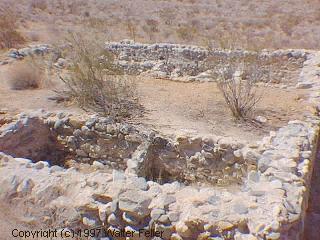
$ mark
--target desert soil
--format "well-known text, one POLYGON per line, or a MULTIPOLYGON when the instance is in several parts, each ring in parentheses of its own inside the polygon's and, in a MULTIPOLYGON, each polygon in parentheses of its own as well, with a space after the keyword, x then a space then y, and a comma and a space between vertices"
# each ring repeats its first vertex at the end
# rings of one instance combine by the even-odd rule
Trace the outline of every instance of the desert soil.
POLYGON ((301 119, 306 110, 307 106, 304 102, 305 90, 272 88, 262 87, 257 90, 262 93, 262 98, 257 107, 255 115, 267 118, 266 124, 252 123, 242 123, 234 121, 229 111, 226 107, 223 97, 215 83, 183 82, 176 82, 167 80, 153 79, 142 79, 137 86, 141 94, 142 103, 146 109, 146 113, 144 118, 138 120, 164 133, 169 134, 179 132, 200 135, 212 135, 236 137, 239 141, 254 141, 260 138, 271 130, 275 130, 284 125, 290 120, 301 119))
POLYGON ((9 79, 10 71, 15 69, 15 63, 3 66, 0 66, 0 109, 7 109, 11 113, 15 114, 34 110, 43 109, 50 111, 66 111, 72 113, 78 113, 83 111, 69 104, 58 104, 54 101, 48 100, 48 97, 56 96, 55 90, 62 90, 63 88, 60 82, 56 78, 50 79, 50 87, 44 87, 39 89, 23 90, 13 90, 10 88, 9 79))
MULTIPOLYGON (((183 82, 177 82, 166 80, 146 78, 136 78, 137 90, 140 96, 141 103, 145 109, 143 117, 134 117, 133 122, 137 124, 143 124, 168 135, 180 133, 196 135, 213 135, 234 137, 241 141, 255 141, 265 135, 271 130, 275 130, 284 125, 290 120, 301 119, 306 110, 306 105, 304 101, 306 90, 270 88, 260 88, 259 91, 263 92, 262 98, 256 110, 255 115, 259 115, 267 118, 266 124, 254 123, 242 123, 234 121, 224 102, 222 94, 219 91, 215 83, 183 82)), ((64 88, 57 80, 53 80, 51 86, 36 90, 22 90, 24 91, 11 90, 7 80, 8 72, 10 67, 14 68, 14 64, 11 66, 2 66, 0 69, 0 109, 7 109, 12 113, 26 112, 30 110, 44 109, 50 111, 67 111, 71 113, 82 113, 83 111, 73 105, 63 103, 57 104, 56 102, 48 100, 48 97, 55 96, 54 90, 64 88)))

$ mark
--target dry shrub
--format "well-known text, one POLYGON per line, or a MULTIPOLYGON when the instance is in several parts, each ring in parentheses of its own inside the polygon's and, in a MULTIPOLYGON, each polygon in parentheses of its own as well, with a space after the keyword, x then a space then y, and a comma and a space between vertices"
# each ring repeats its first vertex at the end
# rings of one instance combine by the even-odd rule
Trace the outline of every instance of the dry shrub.
POLYGON ((67 53, 67 57, 70 61, 69 75, 65 77, 60 76, 60 79, 65 83, 68 88, 68 94, 71 98, 75 99, 80 106, 85 109, 92 109, 105 115, 110 115, 118 119, 129 117, 133 111, 137 109, 137 100, 135 97, 135 87, 133 81, 131 81, 129 77, 124 75, 123 71, 114 63, 114 56, 98 44, 95 40, 95 36, 93 36, 89 39, 79 35, 70 34, 70 35, 67 39, 71 47, 67 53))
POLYGON ((15 67, 10 69, 8 78, 9 84, 11 89, 16 90, 36 89, 42 87, 44 84, 44 72, 42 68, 37 67, 37 66, 33 61, 31 58, 25 60, 21 62, 16 63, 15 67))
POLYGON ((159 11, 160 18, 164 21, 166 25, 172 25, 175 19, 176 19, 176 15, 177 15, 174 9, 170 8, 164 8, 159 11))
POLYGON ((80 6, 85 6, 85 1, 79 1, 81 2, 74 1, 70 1, 67 6, 68 6, 68 10, 69 12, 67 13, 72 14, 79 14, 80 12, 80 6))
POLYGON ((124 21, 125 27, 129 36, 129 38, 134 40, 135 41, 136 41, 137 33, 137 24, 138 26, 137 22, 132 19, 128 18, 127 17, 124 21))
POLYGON ((280 25, 281 30, 288 36, 292 36, 294 30, 296 26, 298 26, 301 21, 301 18, 297 16, 287 16, 282 19, 280 25))
POLYGON ((43 11, 45 11, 48 7, 47 1, 45 0, 32 0, 30 4, 30 7, 33 9, 39 9, 43 11))
POLYGON ((7 48, 13 48, 20 44, 22 44, 25 40, 23 36, 17 31, 18 27, 17 20, 17 16, 13 10, 6 8, 1 8, 0 6, 0 49, 7 48))
POLYGON ((84 17, 90 17, 90 12, 88 11, 86 11, 83 13, 84 17))
POLYGON ((155 33, 159 32, 158 24, 159 26, 159 24, 157 20, 152 19, 148 19, 145 21, 145 25, 142 27, 145 32, 149 35, 149 39, 152 40, 155 33))
POLYGON ((88 17, 88 18, 84 20, 84 24, 85 22, 90 28, 100 30, 105 31, 108 24, 105 19, 103 19, 96 17, 88 17))
MULTIPOLYGON (((209 41, 207 39, 207 44, 211 44, 213 48, 219 48, 227 50, 246 49, 244 50, 255 51, 261 51, 264 47, 266 43, 262 41, 262 39, 256 36, 251 32, 247 32, 244 30, 240 28, 233 30, 229 29, 222 31, 217 31, 213 37, 214 38, 209 41)), ((263 38, 264 39, 265 39, 269 45, 270 46, 274 43, 272 38, 270 34, 263 38)))
POLYGON ((243 48, 243 47, 239 38, 239 35, 237 34, 233 31, 220 31, 222 32, 217 32, 217 44, 219 48, 226 49, 230 49, 232 50, 238 48, 243 48))
POLYGON ((28 39, 34 42, 36 42, 40 40, 41 38, 40 34, 38 32, 32 31, 27 34, 28 39))
POLYGON ((184 25, 186 26, 182 26, 177 29, 176 32, 179 38, 185 41, 191 41, 194 37, 197 32, 197 29, 195 27, 184 25))
POLYGON ((49 8, 51 13, 55 15, 59 15, 63 17, 71 17, 67 15, 73 15, 77 17, 82 15, 82 13, 81 9, 84 8, 88 9, 87 6, 87 1, 85 0, 70 1, 60 0, 56 0, 54 1, 48 1, 49 8))
POLYGON ((259 64, 258 57, 248 57, 247 59, 241 60, 232 59, 227 63, 223 69, 220 69, 217 83, 219 89, 222 93, 224 97, 226 103, 228 107, 231 111, 233 116, 237 119, 244 119, 250 118, 253 112, 256 105, 261 99, 262 93, 259 93, 256 84, 261 81, 264 73, 259 64))

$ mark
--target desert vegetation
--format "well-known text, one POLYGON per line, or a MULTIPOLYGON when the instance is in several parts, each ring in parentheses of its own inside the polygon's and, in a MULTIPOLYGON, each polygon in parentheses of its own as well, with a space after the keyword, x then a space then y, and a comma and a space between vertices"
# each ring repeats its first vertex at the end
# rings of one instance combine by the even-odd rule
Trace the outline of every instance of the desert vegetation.
MULTIPOLYGON (((18 23, 27 26, 28 31, 40 32, 40 41, 48 35, 54 36, 51 31, 52 25, 57 30, 62 32, 69 28, 75 31, 84 30, 84 27, 92 27, 99 31, 103 30, 107 32, 109 40, 118 40, 126 38, 134 39, 140 42, 179 42, 183 41, 190 44, 203 45, 206 39, 210 39, 215 47, 221 47, 225 42, 231 33, 237 36, 240 48, 255 49, 269 48, 273 49, 284 48, 319 48, 320 37, 318 33, 320 24, 319 7, 317 0, 305 1, 298 0, 281 2, 273 0, 253 3, 246 0, 235 2, 230 0, 226 1, 210 1, 206 0, 196 1, 160 1, 154 0, 150 1, 140 0, 136 3, 93 0, 89 1, 75 0, 71 2, 39 0, 25 0, 20 2, 14 2, 14 8, 18 13, 16 19, 18 23)), ((0 4, 6 6, 8 5, 6 1, 2 0, 0 4)))
POLYGON ((2 7, 0 4, 0 49, 6 49, 15 47, 25 42, 25 39, 21 34, 18 29, 18 20, 17 15, 13 9, 12 8, 8 8, 2 7))
POLYGON ((158 26, 159 24, 156 20, 152 19, 147 19, 145 22, 145 24, 142 28, 149 37, 149 39, 151 42, 154 38, 154 35, 158 32, 159 32, 158 26))
POLYGON ((219 76, 218 74, 217 84, 219 89, 222 93, 226 103, 232 114, 236 119, 240 119, 244 120, 249 118, 253 116, 254 109, 259 101, 260 101, 262 96, 262 92, 258 90, 256 84, 260 82, 262 78, 263 72, 257 58, 248 58, 242 61, 232 59, 227 63, 226 63, 224 68, 219 70, 219 76))
POLYGON ((67 93, 83 108, 91 108, 106 115, 109 115, 121 118, 129 116, 136 102, 134 81, 119 68, 114 62, 114 56, 102 47, 100 42, 96 41, 95 36, 86 37, 82 35, 77 35, 70 33, 66 40, 71 45, 64 53, 71 63, 66 76, 60 76, 60 78, 66 85, 68 89, 67 93))
POLYGON ((186 42, 191 41, 193 37, 197 34, 197 30, 196 27, 192 26, 185 25, 183 26, 178 27, 177 32, 177 34, 178 38, 184 42, 186 42))
POLYGON ((46 82, 45 70, 39 65, 38 64, 37 60, 31 57, 30 57, 18 63, 14 66, 14 67, 10 69, 8 81, 10 85, 11 89, 16 90, 37 89, 45 86, 46 82))

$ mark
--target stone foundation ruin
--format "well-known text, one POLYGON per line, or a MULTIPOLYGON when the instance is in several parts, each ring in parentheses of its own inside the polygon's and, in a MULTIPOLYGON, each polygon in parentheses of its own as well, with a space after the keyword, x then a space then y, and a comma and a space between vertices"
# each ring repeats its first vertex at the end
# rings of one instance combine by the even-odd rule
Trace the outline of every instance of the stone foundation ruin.
MULTIPOLYGON (((115 123, 110 118, 92 116, 86 121, 73 116, 64 116, 60 119, 53 113, 47 113, 42 116, 22 116, 14 122, 8 125, 1 135, 0 144, 2 151, 15 157, 31 159, 36 162, 41 161, 46 161, 53 165, 65 167, 68 161, 86 164, 92 164, 98 162, 112 169, 120 170, 152 180, 163 182, 171 182, 178 180, 187 183, 195 183, 199 181, 214 184, 232 181, 240 181, 245 174, 248 164, 244 159, 240 149, 244 144, 234 142, 230 139, 218 139, 195 137, 179 136, 175 139, 170 139, 160 135, 153 131, 141 131, 133 126, 125 123, 115 123)), ((251 161, 250 165, 256 165, 255 161, 251 161)))
MULTIPOLYGON (((117 123, 109 118, 95 116, 76 116, 62 112, 56 113, 42 111, 20 115, 0 127, 0 173, 0 200, 21 207, 25 222, 38 226, 57 228, 60 232, 67 227, 71 229, 92 228, 102 228, 119 232, 123 229, 134 234, 129 239, 237 239, 304 239, 305 222, 309 199, 312 171, 319 149, 320 53, 298 50, 268 52, 279 60, 274 72, 275 82, 292 87, 308 88, 310 92, 308 101, 315 106, 311 113, 307 113, 303 121, 292 120, 285 126, 254 143, 242 143, 230 138, 214 136, 166 136, 152 130, 126 123, 117 123), (161 238, 142 237, 139 232, 142 228, 163 231, 161 238)), ((195 47, 157 44, 148 45, 124 43, 109 43, 109 48, 118 53, 119 63, 131 73, 153 74, 158 71, 160 77, 175 79, 179 71, 186 75, 182 79, 197 80, 207 70, 204 63, 208 53, 195 47), (191 61, 179 61, 181 65, 173 63, 182 56, 191 61), (165 69, 158 66, 159 61, 167 61, 165 69), (167 54, 161 58, 163 52, 167 54)), ((215 50, 215 57, 223 66, 223 59, 231 53, 215 50)), ((122 237, 108 238, 104 231, 94 239, 127 239, 122 237)))
MULTIPOLYGON (((310 54, 309 52, 301 50, 280 50, 271 52, 267 50, 260 52, 261 53, 239 50, 233 50, 235 51, 216 49, 209 49, 201 47, 175 44, 146 44, 136 43, 129 40, 123 40, 125 41, 106 44, 106 48, 117 55, 118 64, 129 73, 134 74, 147 74, 155 77, 181 81, 203 81, 201 82, 212 81, 216 76, 216 72, 227 64, 230 59, 245 60, 254 59, 259 61, 259 67, 264 69, 264 75, 261 80, 268 83, 280 83, 290 86, 294 86, 299 78, 300 73, 304 63, 310 54)), ((298 83, 297 87, 308 87, 304 84, 298 83)))

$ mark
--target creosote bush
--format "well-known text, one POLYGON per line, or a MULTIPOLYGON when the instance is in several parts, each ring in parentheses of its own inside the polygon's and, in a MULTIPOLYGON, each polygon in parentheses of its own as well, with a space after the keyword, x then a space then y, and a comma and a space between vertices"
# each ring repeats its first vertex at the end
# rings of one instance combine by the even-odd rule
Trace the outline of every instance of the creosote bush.
POLYGON ((0 6, 0 49, 17 47, 16 46, 23 43, 24 43, 25 39, 24 38, 18 31, 17 17, 14 11, 9 8, 3 7, 0 6))
POLYGON ((240 119, 245 120, 251 117, 255 107, 257 103, 261 100, 262 94, 258 90, 256 84, 261 81, 263 75, 263 71, 259 65, 259 61, 257 57, 250 57, 240 60, 230 59, 229 63, 227 63, 223 69, 218 70, 218 79, 217 81, 218 87, 222 93, 226 103, 228 107, 231 111, 235 119, 240 119))
POLYGON ((65 83, 68 88, 68 94, 72 98, 84 109, 91 109, 105 115, 110 115, 119 119, 129 117, 133 111, 137 109, 137 100, 135 96, 135 88, 133 80, 122 71, 114 62, 114 56, 109 52, 95 42, 94 38, 87 39, 82 36, 71 34, 67 39, 70 44, 70 48, 67 52, 67 57, 70 61, 69 74, 65 77, 60 76, 60 79, 65 83))

